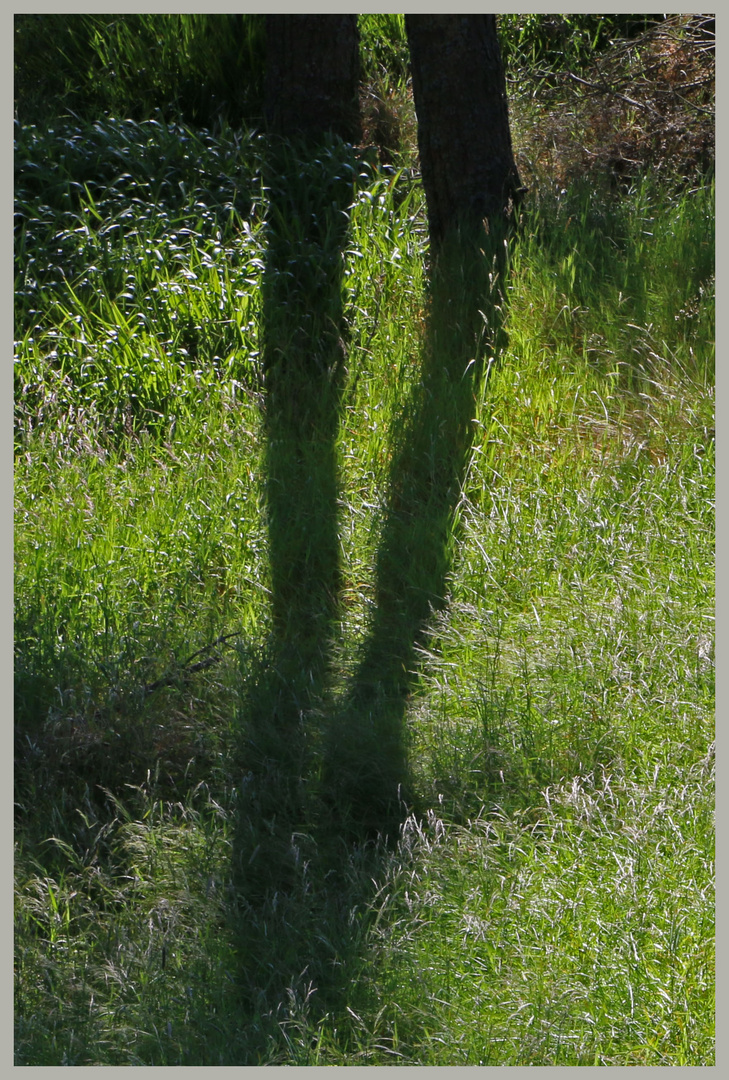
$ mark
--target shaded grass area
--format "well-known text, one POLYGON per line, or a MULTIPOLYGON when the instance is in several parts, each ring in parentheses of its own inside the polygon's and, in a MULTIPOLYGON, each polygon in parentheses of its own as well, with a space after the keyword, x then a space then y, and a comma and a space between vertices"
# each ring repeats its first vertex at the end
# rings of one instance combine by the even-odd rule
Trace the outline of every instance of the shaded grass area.
POLYGON ((178 127, 109 123, 19 133, 19 204, 16 375, 16 1054, 18 1064, 710 1064, 713 1059, 713 189, 701 186, 670 198, 646 184, 617 201, 607 192, 542 192, 513 248, 501 316, 508 337, 487 348, 498 323, 473 318, 474 274, 426 288, 423 198, 406 173, 357 164, 333 145, 272 193, 260 144, 227 131, 204 138, 178 127), (384 748, 382 720, 397 744, 387 800, 367 821, 384 748), (276 386, 279 356, 313 368, 316 380, 276 386), (105 161, 125 160, 83 188, 84 145, 105 161), (444 345, 437 318, 465 298, 459 333, 444 345), (51 155, 56 163, 52 200, 30 179, 51 155), (270 722, 280 704, 294 727, 284 741, 270 722), (368 797, 358 800, 355 779, 362 764, 371 765, 368 797), (319 356, 297 334, 307 312, 319 356), (284 788, 272 776, 270 747, 283 758, 284 788), (284 233, 295 205, 302 234, 284 233), (255 730, 270 739, 259 756, 255 730))
POLYGON ((87 120, 111 113, 140 121, 156 116, 160 120, 180 119, 205 127, 220 121, 257 123, 262 115, 263 75, 265 48, 265 27, 262 15, 141 14, 16 14, 14 19, 15 113, 23 124, 36 123, 41 126, 65 112, 87 120))

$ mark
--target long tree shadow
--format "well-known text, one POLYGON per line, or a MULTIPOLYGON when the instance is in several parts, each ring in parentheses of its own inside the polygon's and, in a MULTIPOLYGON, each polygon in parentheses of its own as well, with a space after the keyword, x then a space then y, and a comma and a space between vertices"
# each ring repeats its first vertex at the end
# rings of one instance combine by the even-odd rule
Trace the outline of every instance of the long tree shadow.
POLYGON ((408 777, 405 714, 417 667, 416 653, 433 611, 445 603, 455 512, 470 451, 474 398, 484 370, 483 359, 498 347, 499 289, 495 282, 493 252, 504 250, 492 238, 455 236, 442 248, 432 280, 429 318, 420 380, 405 408, 393 460, 377 564, 374 614, 359 664, 344 700, 332 701, 332 662, 340 626, 337 439, 344 374, 342 267, 355 162, 352 149, 333 139, 314 148, 272 148, 265 180, 270 192, 268 245, 263 290, 267 522, 272 624, 271 638, 249 679, 240 719, 240 784, 232 866, 237 900, 236 935, 244 1023, 250 1031, 247 1063, 266 1060, 279 1031, 304 1009, 342 1013, 360 957, 362 926, 352 912, 366 908, 382 869, 383 837, 396 838, 404 807, 414 804, 408 777))
POLYGON ((404 814, 418 806, 409 774, 405 720, 408 701, 418 674, 417 656, 433 614, 445 605, 454 543, 454 520, 471 451, 475 402, 493 358, 503 349, 504 277, 506 266, 506 236, 492 229, 451 232, 441 248, 431 275, 428 317, 420 377, 405 408, 393 454, 375 572, 375 605, 369 629, 349 691, 327 725, 320 802, 339 820, 341 834, 352 839, 380 836, 395 839, 404 814))
POLYGON ((333 137, 315 148, 272 142, 263 179, 269 192, 267 251, 262 291, 265 459, 265 510, 267 517, 272 626, 270 640, 250 680, 242 721, 242 762, 246 778, 242 794, 237 862, 246 861, 238 886, 250 900, 286 883, 291 871, 291 835, 307 826, 305 783, 312 711, 319 705, 328 679, 332 641, 338 621, 340 577, 337 507, 338 488, 336 446, 344 368, 342 292, 342 254, 347 236, 347 210, 353 198, 354 151, 333 137), (261 829, 269 833, 266 844, 261 844, 261 829))

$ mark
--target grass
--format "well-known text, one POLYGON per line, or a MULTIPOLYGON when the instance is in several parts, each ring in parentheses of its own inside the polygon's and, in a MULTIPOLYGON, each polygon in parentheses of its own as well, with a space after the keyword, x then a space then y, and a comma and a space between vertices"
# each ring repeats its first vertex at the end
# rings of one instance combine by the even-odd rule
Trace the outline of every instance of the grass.
POLYGON ((628 191, 539 184, 495 290, 474 272, 427 277, 424 199, 409 170, 368 164, 334 141, 311 156, 220 125, 214 134, 173 122, 106 119, 17 128, 16 475, 16 1063, 30 1065, 368 1064, 702 1065, 713 1064, 713 483, 713 185, 634 184, 628 191), (438 312, 460 302, 462 334, 447 335, 438 312))
POLYGON ((264 21, 262 15, 140 14, 129 17, 110 14, 50 15, 17 14, 14 21, 14 44, 16 115, 22 122, 42 125, 64 112, 92 121, 105 113, 127 116, 137 121, 155 116, 161 120, 181 119, 203 127, 220 122, 260 124, 263 92, 264 21))

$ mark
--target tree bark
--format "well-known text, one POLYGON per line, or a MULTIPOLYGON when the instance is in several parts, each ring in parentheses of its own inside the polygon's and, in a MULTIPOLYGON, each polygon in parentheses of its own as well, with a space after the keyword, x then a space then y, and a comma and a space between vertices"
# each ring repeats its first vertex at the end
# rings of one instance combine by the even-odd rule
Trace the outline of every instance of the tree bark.
POLYGON ((269 131, 288 137, 319 137, 327 130, 339 135, 346 141, 355 142, 359 140, 361 129, 359 109, 359 38, 356 15, 274 15, 266 15, 267 53, 265 96, 265 116, 269 131))
POLYGON ((447 232, 457 224, 476 224, 508 219, 519 198, 521 186, 513 154, 508 115, 505 78, 493 13, 473 15, 405 15, 405 20, 411 56, 414 98, 418 122, 418 139, 423 183, 426 196, 431 248, 437 252, 447 232))

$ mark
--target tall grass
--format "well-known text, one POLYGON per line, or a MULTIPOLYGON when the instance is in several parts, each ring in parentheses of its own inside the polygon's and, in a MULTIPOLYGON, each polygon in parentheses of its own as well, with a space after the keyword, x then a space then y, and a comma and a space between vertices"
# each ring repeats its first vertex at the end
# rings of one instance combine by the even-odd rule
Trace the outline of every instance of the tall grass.
POLYGON ((594 59, 595 52, 605 49, 612 40, 636 37, 653 22, 660 22, 664 16, 615 14, 609 15, 567 14, 547 16, 533 14, 502 14, 499 18, 500 45, 506 64, 516 69, 537 68, 548 77, 566 68, 580 70, 594 59))
POLYGON ((107 119, 91 125, 79 120, 17 130, 16 507, 16 1063, 38 1065, 411 1064, 706 1065, 713 1063, 713 188, 696 187, 676 196, 647 183, 628 192, 541 189, 512 244, 500 313, 504 335, 437 342, 437 294, 425 279, 424 201, 408 172, 360 164, 338 143, 304 161, 289 147, 275 175, 265 141, 222 127, 214 136, 174 123, 107 119), (387 846, 358 806, 357 781, 381 776, 383 735, 397 734, 399 796, 387 846), (276 356, 317 370, 319 397, 277 398, 276 356), (285 572, 296 559, 313 575, 300 594, 285 572), (338 550, 332 579, 318 556, 334 538, 338 550), (297 338, 302 312, 317 326, 309 340, 297 338), (289 506, 299 526, 278 530, 289 506), (305 464, 322 449, 319 472, 305 464))
POLYGON ((96 119, 105 113, 141 121, 157 115, 164 120, 179 119, 205 126, 225 120, 236 125, 244 118, 250 123, 260 122, 262 111, 264 40, 264 21, 262 15, 148 14, 60 14, 44 15, 16 14, 14 23, 15 95, 17 116, 22 122, 43 124, 64 112, 86 119, 96 119))

